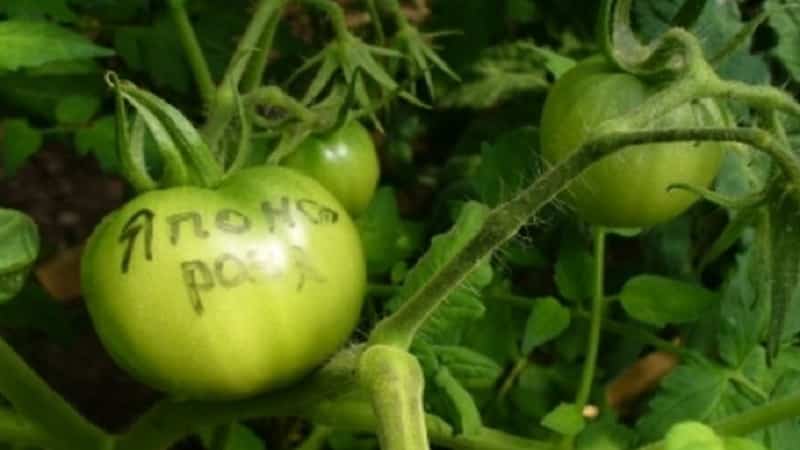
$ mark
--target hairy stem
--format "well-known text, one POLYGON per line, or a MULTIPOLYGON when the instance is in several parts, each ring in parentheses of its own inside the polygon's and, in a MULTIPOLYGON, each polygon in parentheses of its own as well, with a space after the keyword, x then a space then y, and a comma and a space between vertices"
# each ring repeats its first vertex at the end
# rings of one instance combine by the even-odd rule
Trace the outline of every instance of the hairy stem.
POLYGON ((261 84, 269 59, 273 44, 275 34, 279 25, 285 3, 282 3, 279 9, 267 25, 258 44, 257 53, 247 68, 242 81, 242 92, 248 93, 255 89, 261 84))
POLYGON ((213 103, 206 122, 203 128, 203 134, 209 145, 213 148, 234 116, 237 108, 236 99, 238 95, 239 85, 246 69, 271 19, 278 15, 289 0, 260 0, 256 10, 244 34, 240 40, 223 78, 215 93, 213 103))
POLYGON ((113 443, 111 436, 84 418, 58 394, 49 387, 14 351, 4 340, 0 338, 0 388, 0 392, 28 422, 28 427, 18 426, 13 428, 11 420, 5 421, 5 426, 0 425, 0 437, 4 428, 8 433, 15 429, 21 438, 27 435, 24 430, 37 431, 31 437, 44 436, 48 442, 48 448, 69 450, 73 449, 92 450, 110 449, 113 443))
POLYGON ((172 16, 174 22, 183 48, 205 107, 208 108, 213 102, 215 90, 215 86, 206 58, 205 58, 190 20, 186 8, 186 0, 169 0, 168 2, 172 16))
MULTIPOLYGON (((467 434, 457 432, 447 423, 436 415, 426 414, 425 421, 431 443, 444 447, 461 450, 554 450, 554 446, 550 443, 511 435, 504 432, 487 427, 483 427, 476 432, 467 434)), ((313 415, 315 422, 325 424, 338 429, 356 432, 374 432, 378 425, 374 410, 368 402, 355 400, 342 400, 322 403, 317 406, 313 415)))
MULTIPOLYGON (((767 132, 756 129, 703 128, 699 129, 672 129, 626 132, 612 132, 586 142, 581 149, 549 170, 510 200, 500 205, 489 214, 479 232, 419 290, 410 297, 396 313, 380 321, 370 334, 369 343, 394 345, 403 348, 409 348, 414 336, 419 328, 454 288, 459 285, 480 262, 512 237, 534 215, 594 162, 627 146, 646 143, 692 141, 724 141, 745 143, 772 156, 793 182, 800 182, 800 162, 767 132)), ((800 192, 794 190, 794 195, 800 196, 800 192)))
POLYGON ((359 378, 370 394, 377 421, 378 434, 382 450, 428 450, 429 446, 423 405, 424 375, 417 359, 404 350, 382 345, 369 347, 363 354, 359 363, 359 378))

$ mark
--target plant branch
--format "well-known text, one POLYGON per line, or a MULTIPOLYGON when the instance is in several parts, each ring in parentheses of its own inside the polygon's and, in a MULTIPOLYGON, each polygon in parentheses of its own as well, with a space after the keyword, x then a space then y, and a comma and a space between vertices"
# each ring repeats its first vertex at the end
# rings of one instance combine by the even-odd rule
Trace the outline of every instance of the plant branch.
POLYGON ((417 359, 404 350, 382 345, 377 345, 366 349, 359 362, 359 378, 369 393, 377 420, 377 429, 381 450, 428 450, 429 446, 423 405, 424 375, 417 359))
MULTIPOLYGON (((0 340, 0 392, 30 424, 36 431, 41 430, 48 443, 48 448, 70 450, 74 449, 91 450, 99 450, 110 449, 113 442, 111 436, 84 418, 57 393, 48 386, 2 338, 0 340)), ((13 430, 9 421, 5 421, 6 428, 9 432, 13 430)), ((17 432, 22 433, 25 428, 16 428, 17 432)))
POLYGON ((239 93, 239 85, 246 69, 271 19, 277 16, 289 0, 260 0, 256 10, 232 57, 221 83, 217 88, 208 118, 203 128, 203 134, 209 145, 213 148, 234 116, 237 108, 236 98, 239 93))
POLYGON ((186 0, 169 0, 168 2, 170 9, 182 46, 187 58, 197 85, 198 90, 203 100, 204 105, 207 109, 214 101, 215 86, 206 58, 205 58, 190 20, 185 6, 186 0))
MULTIPOLYGON (((491 211, 477 234, 423 286, 409 298, 397 312, 379 322, 370 335, 369 343, 392 345, 408 349, 418 329, 454 288, 459 285, 478 264, 515 235, 522 226, 546 204, 555 198, 570 182, 596 161, 627 146, 646 143, 694 141, 742 142, 771 155, 794 183, 800 182, 800 162, 767 132, 759 129, 700 128, 696 129, 672 129, 626 132, 612 132, 588 141, 579 150, 549 170, 510 200, 491 211)), ((793 194, 800 196, 796 189, 793 194)))
POLYGON ((342 395, 356 388, 357 382, 355 371, 357 358, 361 349, 355 348, 339 352, 329 364, 303 382, 285 390, 268 393, 260 396, 231 402, 163 401, 141 417, 125 434, 118 436, 115 450, 155 450, 167 448, 176 441, 200 428, 220 425, 250 418, 292 415, 305 415, 319 403, 342 395))
POLYGON ((44 447, 49 446, 48 437, 33 427, 31 423, 12 411, 8 411, 4 408, 0 408, 0 442, 9 443, 19 446, 27 446, 44 447))
POLYGON ((788 396, 750 409, 742 413, 725 418, 711 425, 718 433, 725 435, 746 435, 769 426, 777 424, 795 417, 800 416, 800 393, 795 393, 788 396))
MULTIPOLYGON (((481 427, 477 432, 466 434, 457 432, 453 427, 437 416, 430 414, 426 414, 425 419, 426 426, 431 442, 439 446, 461 450, 554 450, 554 446, 550 443, 511 435, 501 431, 486 427, 481 427)), ((339 429, 355 432, 366 432, 373 433, 377 426, 377 419, 371 406, 367 401, 351 400, 341 400, 320 403, 314 411, 313 418, 315 422, 323 424, 339 429)))
POLYGON ((604 312, 604 276, 605 242, 606 233, 604 228, 597 226, 594 233, 594 279, 590 325, 586 356, 584 362, 581 380, 576 397, 576 408, 581 411, 589 399, 599 350, 604 312))
POLYGON ((267 66, 272 48, 275 34, 277 30, 285 3, 282 3, 272 19, 267 25, 258 44, 257 53, 247 68, 242 81, 242 92, 248 93, 255 89, 260 85, 264 75, 266 66, 267 66))

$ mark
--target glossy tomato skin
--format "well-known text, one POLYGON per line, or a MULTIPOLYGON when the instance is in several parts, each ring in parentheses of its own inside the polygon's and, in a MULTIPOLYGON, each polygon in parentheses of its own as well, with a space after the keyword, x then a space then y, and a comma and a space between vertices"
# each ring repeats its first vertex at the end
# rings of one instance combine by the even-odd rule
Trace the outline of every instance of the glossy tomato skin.
POLYGON ((104 345, 119 364, 145 383, 182 398, 227 399, 242 397, 289 384, 322 363, 347 341, 357 322, 366 286, 366 269, 359 236, 348 214, 336 199, 314 180, 287 168, 267 166, 243 170, 227 179, 215 190, 184 186, 142 194, 105 219, 92 235, 82 260, 82 285, 89 312, 104 345))
POLYGON ((286 166, 296 169, 312 177, 334 194, 350 213, 355 217, 364 211, 375 193, 379 177, 379 163, 374 144, 367 130, 357 121, 350 121, 337 130, 321 135, 313 135, 305 140, 284 162, 286 166))
MULTIPOLYGON (((681 183, 704 187, 710 184, 718 172, 723 154, 721 145, 717 143, 698 143, 687 142, 638 145, 626 148, 595 163, 571 184, 565 196, 583 219, 591 223, 613 227, 648 227, 671 219, 682 213, 697 200, 697 196, 680 189, 666 190, 670 184, 681 183)), ((659 87, 651 86, 631 75, 617 71, 600 58, 592 58, 577 65, 561 77, 551 89, 544 106, 540 131, 542 154, 551 164, 563 160, 578 148, 598 124, 632 110, 654 95, 659 87)), ((704 126, 720 126, 723 121, 721 110, 709 99, 696 104, 680 106, 658 120, 651 128, 696 128, 704 126)))

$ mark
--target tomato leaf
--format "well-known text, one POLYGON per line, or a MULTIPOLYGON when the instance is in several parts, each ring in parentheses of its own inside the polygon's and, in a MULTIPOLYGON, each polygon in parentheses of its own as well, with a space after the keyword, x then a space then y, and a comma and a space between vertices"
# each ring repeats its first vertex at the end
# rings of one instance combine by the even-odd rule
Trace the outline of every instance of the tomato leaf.
POLYGON ((16 20, 0 22, 0 40, 3 44, 0 48, 0 69, 15 70, 22 68, 36 67, 50 62, 68 60, 78 60, 99 57, 106 57, 114 54, 111 50, 95 45, 83 36, 48 22, 16 20))
POLYGON ((42 133, 38 130, 30 126, 27 119, 14 119, 6 121, 3 125, 2 141, 0 141, 0 149, 2 149, 2 158, 3 168, 7 176, 12 176, 24 165, 28 158, 38 151, 42 144, 42 133))
POLYGON ((573 404, 562 403, 549 413, 541 420, 541 424, 547 428, 565 436, 575 436, 582 431, 585 426, 585 421, 579 408, 573 404))
POLYGON ((30 269, 38 256, 39 248, 39 237, 36 225, 26 215, 14 210, 0 208, 0 303, 4 303, 12 298, 22 289, 30 269))
POLYGON ((82 128, 75 133, 74 138, 74 142, 76 149, 80 155, 86 155, 90 152, 98 161, 103 171, 108 172, 115 172, 119 170, 119 161, 116 149, 116 125, 114 116, 104 116, 91 123, 88 127, 82 128))
POLYGON ((64 124, 83 124, 89 121, 97 112, 100 106, 100 101, 99 97, 78 95, 70 95, 61 99, 56 107, 55 116, 58 122, 64 124))
POLYGON ((57 21, 67 23, 73 23, 78 17, 69 7, 66 0, 38 0, 34 1, 26 0, 4 0, 0 7, 0 14, 4 14, 11 19, 30 19, 39 20, 47 18, 51 18, 57 21))
POLYGON ((640 321, 659 327, 669 324, 685 323, 697 320, 719 303, 719 295, 700 286, 655 275, 644 274, 634 277, 626 282, 620 294, 621 303, 628 315, 640 321))
POLYGON ((771 257, 771 308, 768 339, 768 349, 771 357, 777 356, 783 339, 786 320, 800 277, 800 227, 798 223, 797 203, 789 195, 774 199, 770 203, 769 211, 770 229, 769 244, 771 248, 768 253, 771 257))
POLYGON ((526 325, 525 332, 523 337, 522 352, 526 354, 530 353, 536 347, 557 337, 568 328, 571 318, 570 311, 559 303, 555 298, 551 297, 534 300, 532 309, 526 325))
POLYGON ((441 99, 440 104, 445 107, 465 107, 479 109, 487 108, 521 93, 546 89, 549 84, 546 77, 546 70, 557 77, 574 65, 573 60, 537 46, 530 42, 520 41, 491 48, 485 51, 473 65, 471 70, 474 74, 472 79, 459 85, 441 99))
MULTIPOLYGON (((437 309, 420 329, 415 339, 432 344, 458 344, 461 340, 468 324, 483 314, 485 309, 480 296, 480 290, 491 282, 493 272, 489 261, 485 261, 475 270, 449 295, 447 300, 437 309)), ((474 202, 470 202, 465 204, 454 226, 447 232, 434 237, 428 251, 410 271, 400 292, 388 305, 390 310, 395 310, 415 292, 423 287, 434 273, 435 273, 466 244, 479 231, 488 211, 487 206, 474 202)))
POLYGON ((784 66, 789 72, 795 81, 800 81, 800 56, 797 49, 800 48, 800 18, 797 13, 797 4, 783 0, 767 0, 765 7, 769 14, 769 23, 777 35, 778 42, 771 52, 784 66))
POLYGON ((671 372, 669 376, 663 380, 660 390, 649 403, 650 409, 637 423, 637 428, 645 440, 655 440, 661 438, 668 429, 675 423, 687 420, 704 420, 712 413, 728 387, 728 379, 724 370, 708 362, 702 361, 680 366, 671 372))
POLYGON ((467 347, 446 345, 431 345, 430 348, 435 355, 439 364, 447 368, 450 372, 464 387, 471 389, 492 388, 502 373, 502 367, 493 360, 485 355, 467 347))
POLYGON ((559 292, 563 298, 576 302, 589 298, 591 295, 593 275, 593 257, 589 252, 579 246, 576 241, 577 239, 576 234, 570 233, 564 237, 555 267, 555 281, 558 288, 559 292))

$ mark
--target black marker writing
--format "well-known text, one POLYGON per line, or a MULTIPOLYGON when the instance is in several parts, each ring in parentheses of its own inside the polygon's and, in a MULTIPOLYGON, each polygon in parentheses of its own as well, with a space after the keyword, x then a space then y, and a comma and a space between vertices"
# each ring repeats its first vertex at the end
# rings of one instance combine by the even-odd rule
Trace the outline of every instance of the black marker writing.
POLYGON ((291 213, 289 199, 286 197, 281 197, 280 202, 280 208, 275 208, 269 200, 265 201, 260 205, 268 225, 270 232, 274 232, 275 228, 276 222, 279 219, 285 222, 290 227, 296 226, 291 213))
POLYGON ((196 260, 191 261, 182 262, 181 267, 184 283, 188 291, 189 299, 193 309, 198 315, 202 314, 204 309, 200 293, 202 291, 207 292, 214 288, 215 284, 211 270, 202 261, 196 260))
POLYGON ((222 209, 216 215, 216 227, 223 231, 235 234, 241 234, 247 232, 251 226, 250 218, 242 213, 232 209, 222 209))
POLYGON ((188 221, 191 222, 191 227, 195 236, 199 238, 205 238, 209 237, 209 232, 203 228, 202 217, 198 212, 186 212, 171 215, 166 218, 169 225, 170 233, 170 243, 174 245, 178 243, 180 235, 181 224, 188 221))
POLYGON ((123 227, 122 231, 117 241, 123 243, 127 241, 127 245, 124 252, 121 264, 121 269, 122 273, 127 273, 129 269, 133 248, 139 234, 144 230, 144 251, 146 260, 152 260, 153 220, 155 215, 153 211, 148 209, 143 209, 133 214, 123 227), (140 219, 145 220, 142 224, 140 219))

